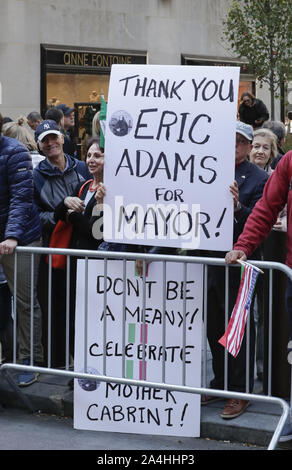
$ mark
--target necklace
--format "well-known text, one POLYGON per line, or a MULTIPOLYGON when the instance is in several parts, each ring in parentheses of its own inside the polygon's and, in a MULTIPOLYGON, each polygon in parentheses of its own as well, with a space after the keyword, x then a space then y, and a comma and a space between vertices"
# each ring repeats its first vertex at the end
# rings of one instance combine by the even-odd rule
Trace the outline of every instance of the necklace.
POLYGON ((100 186, 100 183, 96 184, 98 185, 94 187, 93 185, 94 183, 93 179, 89 186, 89 189, 87 189, 91 192, 95 192, 100 186))

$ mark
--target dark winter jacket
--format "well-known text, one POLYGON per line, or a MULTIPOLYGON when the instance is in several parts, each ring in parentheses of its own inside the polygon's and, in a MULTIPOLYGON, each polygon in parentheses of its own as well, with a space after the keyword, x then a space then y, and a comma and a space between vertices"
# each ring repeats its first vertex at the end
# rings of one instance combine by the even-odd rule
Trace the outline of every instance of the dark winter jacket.
POLYGON ((260 99, 255 99, 253 104, 251 107, 246 105, 245 103, 241 103, 239 107, 239 111, 240 121, 251 125, 255 128, 260 128, 264 121, 269 120, 269 113, 264 103, 260 99), (258 124, 255 121, 260 119, 262 123, 258 124))
MULTIPOLYGON (((54 217, 56 221, 61 220, 65 221, 68 220, 73 226, 73 231, 71 241, 71 248, 79 249, 94 250, 98 249, 98 247, 103 240, 102 237, 98 240, 94 238, 92 232, 93 225, 99 218, 101 221, 100 225, 102 229, 102 223, 103 211, 97 216, 92 216, 93 210, 96 204, 95 192, 92 192, 92 196, 88 202, 83 213, 78 213, 73 211, 69 216, 67 210, 63 200, 56 208, 54 217)), ((75 192, 72 196, 77 196, 84 201, 89 190, 90 184, 93 180, 92 179, 87 181, 87 183, 80 183, 75 192)))
POLYGON ((68 196, 70 196, 76 192, 76 188, 91 177, 85 162, 77 160, 69 155, 65 155, 67 164, 64 173, 55 167, 46 159, 39 163, 34 170, 35 200, 39 210, 42 227, 43 242, 44 246, 48 246, 50 237, 56 223, 54 216, 54 212, 57 206, 68 196))
POLYGON ((33 200, 34 193, 33 184, 33 173, 32 160, 25 146, 17 140, 9 137, 0 136, 0 241, 10 238, 16 239, 19 245, 26 245, 36 240, 39 240, 41 236, 41 226, 38 211, 33 200))

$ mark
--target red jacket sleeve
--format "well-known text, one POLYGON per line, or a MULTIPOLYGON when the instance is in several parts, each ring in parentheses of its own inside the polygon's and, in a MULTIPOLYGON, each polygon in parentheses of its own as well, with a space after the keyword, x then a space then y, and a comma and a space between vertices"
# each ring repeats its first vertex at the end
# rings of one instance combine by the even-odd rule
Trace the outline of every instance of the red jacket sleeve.
MULTIPOLYGON (((272 228, 277 219, 279 213, 288 201, 288 196, 291 184, 290 182, 292 174, 292 151, 290 151, 282 157, 275 170, 269 178, 265 186, 262 198, 257 203, 253 209, 247 220, 243 231, 234 246, 234 249, 244 251, 248 258, 253 252, 267 236, 272 228)), ((287 224, 287 234, 289 230, 289 207, 288 205, 287 224)))

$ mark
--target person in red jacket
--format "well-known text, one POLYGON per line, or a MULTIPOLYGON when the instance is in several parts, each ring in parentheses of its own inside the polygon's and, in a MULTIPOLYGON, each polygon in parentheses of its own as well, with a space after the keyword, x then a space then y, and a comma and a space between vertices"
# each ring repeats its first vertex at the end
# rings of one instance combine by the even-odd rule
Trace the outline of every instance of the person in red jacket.
POLYGON ((245 259, 250 256, 253 252, 267 236, 277 219, 279 213, 287 202, 287 251, 286 264, 292 269, 292 225, 288 223, 292 215, 292 194, 290 190, 292 189, 292 150, 284 155, 274 171, 267 181, 262 197, 254 207, 245 224, 244 229, 234 246, 234 249, 226 254, 226 261, 228 264, 235 263, 237 259, 245 259))
MULTIPOLYGON (((250 125, 237 121, 236 125, 235 148, 235 179, 229 190, 233 198, 234 210, 233 243, 237 241, 244 228, 245 224, 255 205, 262 196, 265 185, 269 177, 268 173, 252 163, 248 159, 254 132, 250 125)), ((212 358, 212 367, 214 376, 210 382, 211 388, 222 390, 225 386, 225 364, 224 349, 218 341, 225 331, 225 290, 226 286, 224 272, 224 268, 219 266, 208 266, 207 336, 212 358)), ((247 362, 246 339, 243 341, 241 349, 237 357, 228 357, 228 378, 227 389, 238 392, 253 391, 254 381, 255 335, 255 326, 252 306, 251 311, 249 351, 247 362), (249 367, 248 381, 246 371, 248 363, 249 367)), ((245 411, 249 404, 248 400, 232 399, 228 399, 221 413, 222 419, 232 419, 238 417, 245 411)), ((240 279, 240 270, 235 270, 234 275, 229 277, 228 284, 228 306, 235 305, 240 279)), ((206 405, 214 401, 214 397, 203 395, 201 404, 206 405)), ((262 254, 260 246, 253 255, 253 259, 261 259, 262 254)), ((220 252, 212 251, 209 256, 218 257, 222 256, 220 252)))
MULTIPOLYGON (((292 215, 292 151, 288 151, 281 159, 276 168, 266 183, 262 198, 257 203, 254 207, 245 224, 243 231, 234 245, 233 249, 226 254, 225 258, 226 264, 231 264, 235 263, 239 260, 245 261, 254 251, 268 235, 276 221, 279 214, 287 203, 287 247, 286 264, 292 269, 292 222, 290 222, 292 215)), ((292 281, 287 278, 286 297, 286 309, 288 314, 289 338, 287 351, 288 355, 288 362, 292 363, 292 281)), ((292 428, 289 420, 280 441, 292 440, 292 428)))

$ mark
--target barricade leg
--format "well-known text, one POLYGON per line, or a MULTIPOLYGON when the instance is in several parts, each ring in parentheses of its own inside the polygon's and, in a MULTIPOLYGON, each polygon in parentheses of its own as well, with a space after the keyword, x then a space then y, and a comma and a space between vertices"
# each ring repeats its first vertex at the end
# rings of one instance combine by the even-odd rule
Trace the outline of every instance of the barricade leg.
MULTIPOLYGON (((3 269, 9 285, 10 290, 13 294, 14 302, 16 305, 15 313, 18 312, 14 319, 17 324, 19 352, 19 360, 30 359, 41 364, 43 361, 43 349, 41 339, 41 318, 42 316, 35 289, 38 271, 39 255, 33 255, 26 253, 16 254, 14 255, 8 255, 2 258, 3 269), (17 284, 15 287, 15 279, 17 279, 17 284), (33 268, 31 272, 31 264, 33 264, 33 268)), ((39 246, 38 242, 31 244, 31 246, 39 246)))

